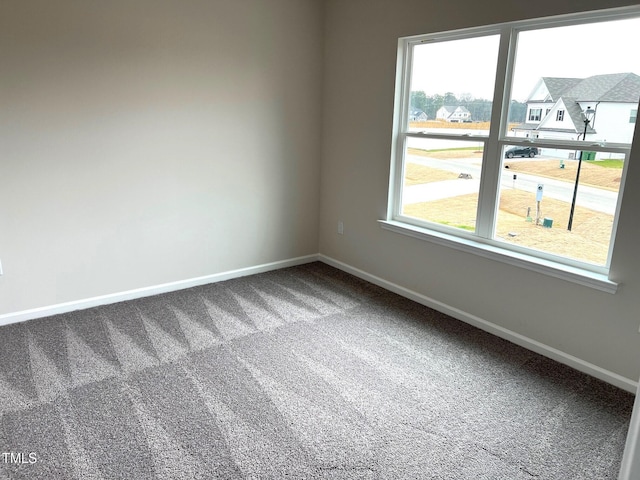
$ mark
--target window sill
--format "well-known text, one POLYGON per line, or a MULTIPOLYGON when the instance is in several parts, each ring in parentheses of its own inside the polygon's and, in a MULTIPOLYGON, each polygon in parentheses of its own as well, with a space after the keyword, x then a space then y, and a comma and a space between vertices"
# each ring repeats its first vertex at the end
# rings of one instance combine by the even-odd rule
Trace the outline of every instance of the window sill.
POLYGON ((619 284, 608 279, 606 275, 534 257, 477 241, 462 238, 442 232, 438 232, 396 221, 388 220, 379 220, 381 228, 398 233, 477 255, 564 280, 612 294, 616 292, 619 284))

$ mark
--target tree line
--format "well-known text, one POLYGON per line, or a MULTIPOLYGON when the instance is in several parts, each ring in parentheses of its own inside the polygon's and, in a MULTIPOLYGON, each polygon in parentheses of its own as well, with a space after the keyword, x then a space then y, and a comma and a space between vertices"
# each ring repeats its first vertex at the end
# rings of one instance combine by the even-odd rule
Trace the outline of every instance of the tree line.
MULTIPOLYGON (((490 121, 492 104, 492 100, 478 99, 469 94, 463 94, 458 97, 449 91, 443 95, 438 94, 427 96, 424 91, 413 91, 410 95, 410 106, 412 110, 419 110, 424 112, 429 120, 436 120, 436 112, 443 106, 464 106, 471 112, 471 121, 490 121)), ((512 100, 508 118, 508 123, 521 123, 525 122, 527 108, 527 104, 512 100)))

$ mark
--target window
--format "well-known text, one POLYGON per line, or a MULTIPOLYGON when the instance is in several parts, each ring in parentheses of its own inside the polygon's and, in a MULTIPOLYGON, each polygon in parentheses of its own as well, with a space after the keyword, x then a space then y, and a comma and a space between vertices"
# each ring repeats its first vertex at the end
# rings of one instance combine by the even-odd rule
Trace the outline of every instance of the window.
POLYGON ((630 114, 629 121, 629 123, 635 124, 636 122, 638 109, 633 109, 630 114))
POLYGON ((621 50, 619 44, 632 44, 640 25, 640 7, 627 8, 557 17, 404 38, 399 41, 400 66, 397 87, 396 113, 389 209, 383 227, 484 255, 491 254, 536 269, 541 265, 560 272, 576 271, 606 280, 615 237, 620 195, 638 109, 631 112, 629 129, 620 128, 625 105, 637 105, 640 94, 640 59, 621 50), (576 52, 574 38, 597 38, 590 49, 576 52), (423 110, 432 121, 417 123, 411 120, 410 111, 423 110), (554 108, 558 125, 541 115, 554 108), (472 120, 454 123, 456 112, 472 120), (611 61, 594 62, 593 57, 611 61))
POLYGON ((532 108, 530 111, 529 117, 529 121, 532 122, 539 122, 541 119, 542 108, 532 108))

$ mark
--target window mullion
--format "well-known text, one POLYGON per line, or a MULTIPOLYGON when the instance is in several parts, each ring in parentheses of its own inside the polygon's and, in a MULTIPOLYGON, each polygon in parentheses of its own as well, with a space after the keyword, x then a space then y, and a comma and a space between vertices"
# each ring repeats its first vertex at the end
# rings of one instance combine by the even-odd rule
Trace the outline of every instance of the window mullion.
POLYGON ((502 136, 502 132, 506 131, 509 107, 508 102, 511 86, 516 44, 516 34, 512 28, 505 27, 501 33, 494 93, 491 118, 491 126, 488 139, 484 148, 483 167, 478 202, 476 234, 484 238, 493 238, 495 227, 501 167, 501 147, 499 140, 502 136))
POLYGON ((395 104, 399 106, 396 110, 393 125, 393 132, 394 140, 392 146, 392 165, 390 183, 391 187, 388 194, 387 219, 395 218, 400 213, 402 201, 403 187, 404 156, 406 140, 406 133, 408 129, 407 111, 409 107, 410 87, 410 80, 413 57, 413 46, 405 39, 400 39, 398 47, 398 62, 396 76, 396 83, 401 87, 396 92, 395 104))
MULTIPOLYGON (((567 267, 580 267, 592 272, 607 273, 610 263, 630 150, 629 136, 637 120, 637 94, 626 86, 619 102, 574 101, 574 96, 593 91, 606 75, 623 75, 630 85, 637 85, 637 73, 617 73, 604 66, 588 79, 557 77, 561 73, 552 60, 557 57, 578 68, 586 62, 571 55, 571 39, 588 30, 602 32, 602 45, 609 41, 608 51, 615 51, 618 30, 631 38, 640 21, 640 9, 636 7, 603 12, 593 12, 401 38, 398 47, 390 186, 386 221, 420 232, 426 237, 444 237, 479 250, 486 248, 506 251, 567 267), (598 110, 598 125, 593 118, 592 131, 577 135, 587 103, 598 110), (574 232, 565 225, 567 214, 573 220, 574 208, 582 222, 574 232), (589 227, 596 221, 606 227, 614 220, 609 240, 606 231, 589 227), (604 160, 603 164, 581 164, 584 151, 588 160, 604 160), (487 122, 491 125, 452 125, 456 123, 487 122), (583 177, 578 177, 576 167, 582 166, 583 177)), ((617 81, 617 77, 606 77, 606 81, 617 81)))

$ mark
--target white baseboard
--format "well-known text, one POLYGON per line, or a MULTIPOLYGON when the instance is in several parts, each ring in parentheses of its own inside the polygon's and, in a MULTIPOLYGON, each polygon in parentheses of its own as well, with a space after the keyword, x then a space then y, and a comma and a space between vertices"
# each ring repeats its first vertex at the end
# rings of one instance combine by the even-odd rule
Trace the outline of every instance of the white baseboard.
POLYGON ((194 278, 121 292, 74 301, 43 307, 12 313, 0 315, 0 326, 69 312, 129 300, 161 294, 207 284, 260 273, 303 264, 319 260, 318 254, 309 255, 225 272, 194 278))
POLYGON ((406 288, 393 283, 322 254, 317 257, 321 262, 325 263, 405 297, 481 329, 492 334, 566 365, 625 390, 635 394, 638 388, 638 382, 624 377, 583 360, 574 356, 483 319, 406 288))
POLYGON ((321 261, 405 297, 446 314, 516 344, 635 394, 638 387, 638 382, 624 377, 554 348, 426 296, 378 277, 322 254, 314 254, 305 256, 189 279, 79 300, 7 314, 0 315, 0 326, 118 302, 156 295, 212 283, 317 261, 321 261))
POLYGON ((636 395, 632 414, 627 435, 625 448, 621 462, 621 467, 618 480, 637 480, 640 476, 640 395, 636 395))

